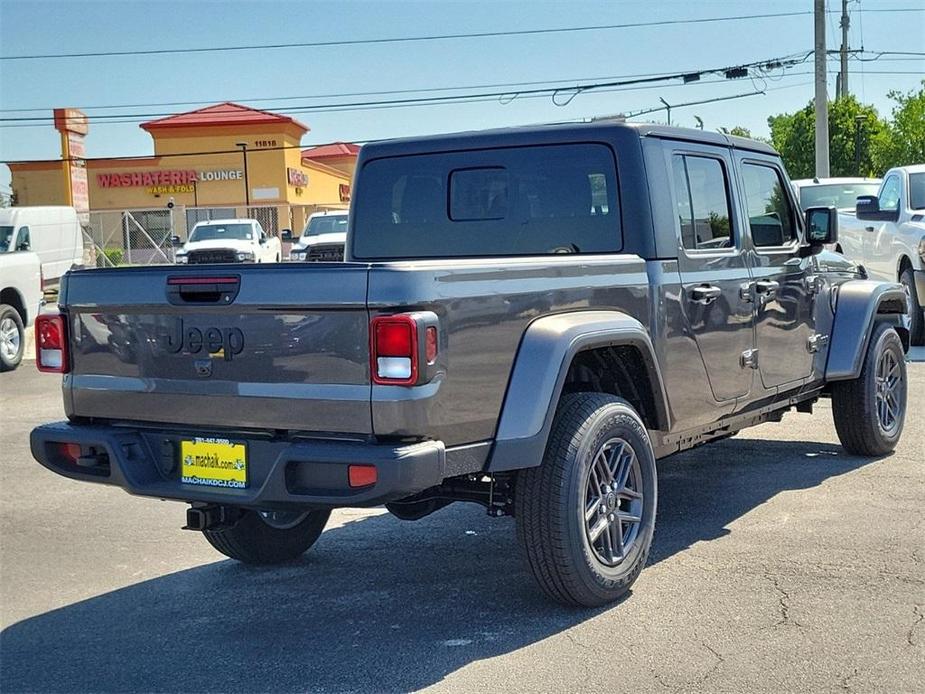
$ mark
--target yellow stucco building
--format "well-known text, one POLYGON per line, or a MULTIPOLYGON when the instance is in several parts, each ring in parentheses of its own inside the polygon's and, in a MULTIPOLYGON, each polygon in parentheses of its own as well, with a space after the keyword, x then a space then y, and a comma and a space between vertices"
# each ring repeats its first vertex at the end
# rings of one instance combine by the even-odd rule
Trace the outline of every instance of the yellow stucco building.
MULTIPOLYGON (((153 210, 171 207, 188 209, 187 220, 209 217, 212 210, 221 215, 257 216, 272 234, 288 226, 298 233, 310 213, 322 209, 346 209, 358 147, 344 142, 303 150, 299 143, 309 128, 293 118, 228 102, 143 123, 141 127, 153 137, 154 149, 153 157, 85 160, 90 211, 95 212, 125 210, 153 210)), ((10 163, 13 190, 18 205, 72 205, 62 160, 10 163)))

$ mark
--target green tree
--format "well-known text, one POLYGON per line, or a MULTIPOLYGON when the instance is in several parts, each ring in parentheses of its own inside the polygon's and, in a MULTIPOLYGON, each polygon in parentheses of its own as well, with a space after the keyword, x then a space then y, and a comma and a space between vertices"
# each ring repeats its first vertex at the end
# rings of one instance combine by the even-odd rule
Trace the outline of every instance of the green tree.
MULTIPOLYGON (((852 94, 828 104, 830 172, 832 176, 878 175, 882 173, 873 157, 873 143, 887 127, 873 106, 861 104, 852 94), (861 124, 860 171, 855 164, 855 148, 857 120, 860 116, 861 124)), ((769 117, 772 144, 781 154, 791 178, 812 178, 815 174, 815 114, 813 101, 802 109, 792 114, 781 114, 769 117)))
POLYGON ((753 139, 761 139, 753 136, 750 130, 742 126, 735 126, 731 128, 720 127, 719 130, 723 133, 729 135, 753 139))
POLYGON ((873 139, 871 143, 873 160, 880 176, 891 167, 925 163, 925 79, 918 90, 905 93, 894 91, 888 92, 888 97, 895 102, 890 121, 873 139))

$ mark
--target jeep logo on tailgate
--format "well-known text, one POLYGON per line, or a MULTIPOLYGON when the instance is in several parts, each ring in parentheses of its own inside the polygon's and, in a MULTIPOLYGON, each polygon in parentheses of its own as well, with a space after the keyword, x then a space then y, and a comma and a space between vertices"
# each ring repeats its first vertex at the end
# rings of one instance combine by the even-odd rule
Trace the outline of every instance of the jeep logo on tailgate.
POLYGON ((185 326, 182 318, 175 321, 172 331, 162 337, 162 344, 167 352, 172 353, 184 352, 195 355, 204 351, 210 354, 222 353, 225 361, 231 361, 233 357, 241 353, 244 347, 244 336, 243 331, 236 327, 224 328, 213 327, 201 328, 190 326, 185 326))

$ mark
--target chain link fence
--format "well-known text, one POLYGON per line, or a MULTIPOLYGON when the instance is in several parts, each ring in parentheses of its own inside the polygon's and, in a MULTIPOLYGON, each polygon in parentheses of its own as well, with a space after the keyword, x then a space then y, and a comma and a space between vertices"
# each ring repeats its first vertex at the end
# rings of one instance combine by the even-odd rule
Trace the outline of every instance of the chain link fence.
MULTIPOLYGON (((269 235, 281 237, 283 229, 290 229, 295 237, 299 235, 311 214, 318 211, 344 209, 342 202, 328 205, 276 205, 229 207, 187 207, 94 211, 89 213, 89 223, 84 227, 85 257, 87 267, 112 267, 122 265, 145 265, 170 264, 174 263, 175 251, 171 238, 176 235, 183 243, 196 222, 221 219, 244 218, 255 218, 269 235)), ((284 248, 284 258, 288 249, 284 248)))

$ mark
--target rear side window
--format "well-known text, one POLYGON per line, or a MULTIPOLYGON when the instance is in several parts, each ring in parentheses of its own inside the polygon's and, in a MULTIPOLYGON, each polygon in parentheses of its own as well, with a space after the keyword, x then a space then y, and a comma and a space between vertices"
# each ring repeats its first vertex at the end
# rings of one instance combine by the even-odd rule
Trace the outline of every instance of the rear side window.
POLYGON ((771 247, 787 245, 798 238, 793 213, 783 180, 778 170, 769 166, 745 163, 742 169, 749 224, 753 242, 756 247, 771 247))
POLYGON ((707 250, 732 247, 734 243, 732 234, 731 219, 726 175, 722 162, 715 158, 675 155, 673 159, 673 173, 678 204, 678 214, 683 248, 690 250, 707 250))
POLYGON ((388 158, 368 162, 360 172, 362 194, 354 203, 353 255, 357 258, 374 259, 532 255, 560 253, 605 253, 621 251, 622 243, 614 157, 609 147, 598 143, 510 148, 388 158))

